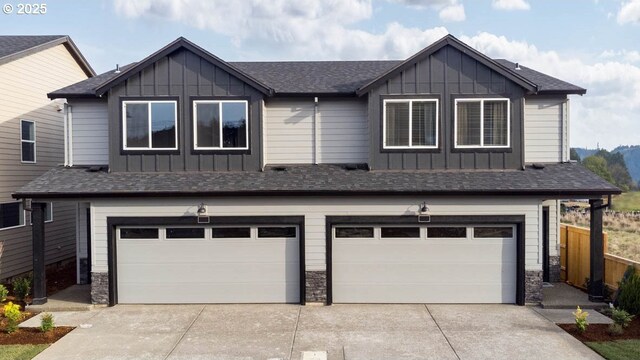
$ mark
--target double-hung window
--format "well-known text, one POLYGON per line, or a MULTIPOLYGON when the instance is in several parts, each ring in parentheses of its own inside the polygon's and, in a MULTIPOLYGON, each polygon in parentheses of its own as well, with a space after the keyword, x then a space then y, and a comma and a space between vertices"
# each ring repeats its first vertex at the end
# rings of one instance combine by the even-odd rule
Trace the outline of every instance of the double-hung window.
POLYGON ((510 104, 508 99, 455 99, 455 148, 508 148, 510 145, 510 104))
POLYGON ((193 102, 194 142, 194 148, 197 150, 245 150, 249 149, 248 132, 248 102, 244 100, 198 100, 193 102))
POLYGON ((22 202, 11 202, 9 203, 4 203, 0 204, 0 230, 22 226, 24 226, 24 213, 23 206, 22 202))
POLYGON ((383 148, 388 149, 405 149, 409 148, 424 149, 438 148, 438 99, 386 99, 383 101, 384 107, 383 112, 384 116, 383 123, 384 141, 383 148))
POLYGON ((123 146, 124 150, 177 150, 177 101, 136 101, 123 101, 122 105, 123 121, 123 146))
POLYGON ((21 162, 26 163, 36 163, 36 127, 35 122, 27 120, 21 120, 20 124, 21 126, 21 162))

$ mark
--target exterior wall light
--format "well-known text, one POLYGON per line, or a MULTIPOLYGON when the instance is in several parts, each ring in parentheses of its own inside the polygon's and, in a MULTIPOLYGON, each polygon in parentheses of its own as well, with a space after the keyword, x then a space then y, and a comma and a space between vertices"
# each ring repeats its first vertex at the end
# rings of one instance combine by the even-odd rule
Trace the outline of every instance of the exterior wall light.
POLYGON ((430 210, 425 200, 419 207, 418 222, 423 223, 429 223, 430 221, 430 216, 429 212, 430 210))
POLYGON ((198 205, 197 214, 197 223, 202 224, 200 223, 206 224, 210 222, 210 219, 208 215, 207 204, 206 206, 203 202, 202 204, 198 205))

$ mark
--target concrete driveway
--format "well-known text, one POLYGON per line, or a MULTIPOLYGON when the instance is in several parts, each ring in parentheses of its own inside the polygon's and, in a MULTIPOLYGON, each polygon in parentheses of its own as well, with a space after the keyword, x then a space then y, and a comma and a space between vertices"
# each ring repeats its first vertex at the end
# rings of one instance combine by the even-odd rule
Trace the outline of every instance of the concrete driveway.
POLYGON ((334 305, 329 307, 285 305, 188 305, 126 306, 120 305, 98 311, 57 314, 58 324, 85 325, 76 329, 36 357, 37 360, 55 359, 301 359, 303 351, 327 351, 330 359, 601 359, 595 353, 530 308, 506 305, 334 305))

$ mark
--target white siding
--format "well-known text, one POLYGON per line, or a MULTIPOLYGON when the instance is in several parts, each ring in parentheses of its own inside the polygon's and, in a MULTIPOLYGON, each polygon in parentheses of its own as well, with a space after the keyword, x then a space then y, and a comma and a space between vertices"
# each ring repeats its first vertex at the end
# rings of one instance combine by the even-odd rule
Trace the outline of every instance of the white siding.
POLYGON ((70 103, 71 107, 72 119, 71 129, 72 135, 72 165, 107 165, 109 152, 108 141, 108 117, 107 102, 99 100, 75 100, 70 103))
POLYGON ((549 256, 559 256, 559 225, 560 221, 559 206, 559 200, 547 200, 542 203, 543 206, 549 206, 549 256))
MULTIPOLYGON (((96 200, 92 202, 93 231, 92 238, 92 272, 107 272, 107 237, 106 218, 110 216, 182 216, 195 213, 198 204, 202 202, 208 205, 211 215, 240 216, 278 215, 305 216, 306 270, 325 270, 325 216, 334 215, 398 215, 415 214, 419 206, 425 199, 421 197, 364 197, 360 198, 330 197, 313 198, 301 197, 242 197, 230 199, 225 198, 163 199, 112 199, 96 200)), ((539 260, 540 208, 541 200, 529 198, 495 198, 491 199, 459 198, 432 198, 427 201, 433 215, 525 215, 526 269, 541 270, 542 266, 539 260)))
POLYGON ((266 103, 265 120, 265 142, 266 164, 302 164, 325 163, 366 163, 368 159, 368 147, 369 135, 367 121, 366 102, 359 100, 324 100, 320 98, 316 110, 313 99, 287 100, 273 100, 266 103))
MULTIPOLYGON (((565 114, 564 110, 566 97, 530 96, 525 99, 525 118, 524 122, 525 156, 525 162, 528 163, 540 162, 545 163, 555 163, 563 161, 564 154, 568 154, 568 142, 566 136, 566 131, 563 131, 563 123, 562 119, 565 114)), ((564 125, 568 127, 568 116, 564 125)))

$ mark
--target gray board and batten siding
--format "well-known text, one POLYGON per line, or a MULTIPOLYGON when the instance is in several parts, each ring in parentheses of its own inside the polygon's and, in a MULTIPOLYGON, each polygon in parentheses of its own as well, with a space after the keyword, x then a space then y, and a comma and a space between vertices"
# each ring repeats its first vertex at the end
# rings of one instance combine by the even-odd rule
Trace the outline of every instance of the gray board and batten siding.
POLYGON ((472 57, 451 46, 445 46, 426 57, 419 58, 396 75, 370 91, 368 108, 370 123, 370 167, 377 170, 456 169, 520 169, 523 165, 523 100, 526 90, 521 86, 483 64, 472 57), (382 142, 383 98, 439 98, 439 149, 391 150, 383 149, 382 142), (479 97, 510 98, 510 148, 480 149, 454 149, 454 103, 456 98, 481 98, 479 97))
POLYGON ((261 167, 261 126, 263 94, 210 61, 186 49, 182 48, 159 59, 110 89, 108 95, 109 126, 110 140, 110 154, 109 169, 114 172, 162 172, 185 171, 258 171, 261 167), (163 97, 178 101, 178 149, 174 151, 122 151, 122 100, 149 99, 154 97, 163 97), (249 150, 235 150, 193 151, 192 100, 215 99, 215 97, 242 99, 248 100, 249 112, 249 150))

